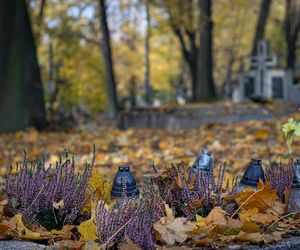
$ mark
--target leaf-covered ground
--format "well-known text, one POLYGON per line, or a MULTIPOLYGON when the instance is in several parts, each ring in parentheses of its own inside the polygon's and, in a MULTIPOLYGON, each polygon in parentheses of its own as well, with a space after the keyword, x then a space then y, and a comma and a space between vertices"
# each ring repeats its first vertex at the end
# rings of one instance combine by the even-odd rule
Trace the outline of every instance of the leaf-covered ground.
MULTIPOLYGON (((202 147, 208 147, 213 153, 214 165, 217 166, 226 161, 228 165, 226 179, 242 174, 243 169, 253 157, 263 158, 265 168, 273 161, 282 161, 286 163, 290 160, 291 156, 288 152, 285 140, 282 134, 282 125, 287 121, 288 117, 283 117, 267 121, 255 121, 227 124, 209 124, 196 129, 170 132, 154 130, 134 130, 120 131, 111 124, 106 123, 90 124, 66 131, 57 131, 39 132, 33 129, 21 132, 0 135, 0 160, 2 183, 8 170, 7 165, 22 161, 24 148, 30 160, 37 160, 42 154, 47 163, 55 163, 64 152, 64 148, 68 149, 69 154, 74 154, 76 166, 83 166, 85 162, 92 159, 93 143, 97 149, 95 169, 89 182, 90 190, 96 190, 95 198, 99 199, 110 193, 110 184, 105 184, 105 180, 111 180, 119 164, 129 163, 138 180, 142 175, 153 171, 152 164, 161 170, 172 162, 179 162, 187 160, 191 163, 199 153, 202 147)), ((288 234, 298 232, 300 227, 299 220, 291 220, 293 214, 286 214, 286 204, 281 203, 274 190, 268 183, 264 186, 261 182, 257 191, 251 189, 233 195, 229 193, 226 187, 221 185, 222 195, 212 192, 210 202, 212 206, 204 217, 197 215, 195 220, 188 221, 184 215, 175 215, 165 200, 161 201, 166 205, 160 209, 164 214, 154 225, 156 245, 175 245, 185 241, 187 246, 212 246, 216 247, 225 246, 231 242, 244 242, 257 244, 274 242, 280 240, 288 234), (233 210, 227 211, 228 206, 234 205, 233 210)), ((96 202, 92 200, 85 206, 84 211, 90 213, 91 217, 84 221, 78 226, 66 225, 60 230, 47 230, 39 226, 25 224, 20 213, 12 214, 6 200, 1 200, 0 207, 0 238, 15 238, 26 240, 46 242, 59 248, 80 249, 83 245, 92 244, 97 250, 100 246, 93 241, 86 243, 87 240, 98 240, 94 217, 103 218, 99 210, 95 209, 96 202)), ((182 181, 184 177, 179 172, 168 188, 185 194, 194 188, 194 184, 188 184, 190 190, 185 190, 182 181)), ((123 249, 140 249, 127 237, 127 243, 122 245, 123 249)), ((297 157, 300 151, 300 141, 295 141, 293 148, 294 152, 292 156, 297 157)), ((192 200, 191 205, 201 208, 204 204, 204 198, 192 200)), ((59 210, 65 206, 64 200, 53 202, 53 208, 59 210)), ((102 242, 102 248, 113 241, 109 238, 102 242)), ((299 113, 288 116, 299 120, 299 113)), ((108 202, 105 206, 109 206, 112 202, 108 202)))
MULTIPOLYGON (((279 161, 285 161, 290 157, 285 142, 282 131, 282 124, 287 121, 288 117, 282 117, 267 121, 254 121, 226 124, 210 124, 202 126, 197 129, 169 132, 156 130, 130 129, 126 131, 119 131, 114 125, 100 122, 86 125, 79 128, 60 132, 39 132, 33 129, 29 129, 24 132, 19 132, 0 135, 0 160, 1 172, 3 176, 7 171, 7 166, 21 161, 23 157, 23 149, 27 150, 29 160, 37 160, 43 154, 48 163, 55 163, 64 152, 64 148, 67 148, 70 154, 75 154, 77 163, 83 163, 91 159, 93 144, 97 147, 96 166, 103 175, 112 175, 118 164, 129 163, 138 177, 148 171, 152 171, 151 166, 153 162, 159 166, 162 161, 174 162, 184 160, 193 161, 200 152, 202 147, 208 147, 213 153, 214 165, 227 161, 229 166, 227 171, 236 174, 254 157, 262 158, 265 165, 274 160, 279 161)), ((300 143, 296 141, 293 148, 295 157, 300 154, 300 143)), ((299 114, 289 115, 299 120, 299 114)))

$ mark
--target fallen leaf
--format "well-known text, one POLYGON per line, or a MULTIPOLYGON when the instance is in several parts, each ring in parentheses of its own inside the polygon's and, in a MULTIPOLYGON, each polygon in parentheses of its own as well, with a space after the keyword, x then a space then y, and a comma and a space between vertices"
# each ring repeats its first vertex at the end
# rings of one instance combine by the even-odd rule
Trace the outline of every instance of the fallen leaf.
POLYGON ((184 242, 188 237, 187 233, 192 231, 195 228, 189 223, 186 222, 188 221, 184 218, 178 217, 180 218, 176 218, 173 220, 163 220, 164 223, 161 223, 161 220, 156 222, 154 225, 154 229, 159 235, 156 240, 159 240, 169 245, 172 245, 177 242, 180 243, 184 242))
POLYGON ((64 207, 64 200, 60 200, 59 202, 53 202, 53 207, 58 210, 65 208, 64 207))
POLYGON ((120 250, 141 250, 141 248, 135 244, 127 237, 126 236, 125 242, 120 248, 120 250))
POLYGON ((206 218, 206 220, 205 220, 207 225, 212 224, 212 225, 216 225, 218 224, 225 225, 227 224, 227 220, 225 216, 228 213, 220 207, 214 207, 206 218))
POLYGON ((9 225, 18 233, 18 237, 23 238, 21 239, 40 240, 49 239, 53 237, 53 236, 50 232, 46 231, 42 233, 40 232, 34 232, 32 231, 24 225, 21 214, 16 214, 14 217, 9 220, 9 225))
POLYGON ((58 241, 54 243, 54 247, 56 247, 60 249, 61 250, 78 250, 82 249, 82 247, 84 243, 80 241, 66 240, 61 240, 63 241, 58 241))
POLYGON ((78 231, 81 235, 81 240, 87 241, 88 240, 96 240, 98 239, 97 234, 97 232, 95 224, 93 218, 90 219, 81 223, 78 227, 78 231))
POLYGON ((90 240, 88 241, 87 241, 83 247, 83 250, 101 250, 101 248, 100 244, 94 241, 90 240))
POLYGON ((242 192, 238 193, 235 198, 239 205, 242 205, 244 209, 258 208, 262 213, 266 210, 270 207, 271 207, 273 202, 278 199, 277 192, 275 189, 272 189, 269 182, 264 185, 262 181, 260 180, 258 184, 258 189, 257 191, 253 189, 249 188, 247 188, 242 192))

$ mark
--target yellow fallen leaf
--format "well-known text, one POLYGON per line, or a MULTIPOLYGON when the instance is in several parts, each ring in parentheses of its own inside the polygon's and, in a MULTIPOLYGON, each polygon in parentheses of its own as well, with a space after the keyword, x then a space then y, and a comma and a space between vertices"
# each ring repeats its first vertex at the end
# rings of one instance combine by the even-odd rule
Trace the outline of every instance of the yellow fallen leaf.
POLYGON ((81 240, 85 241, 92 240, 96 240, 98 239, 97 234, 97 232, 95 224, 93 220, 93 218, 90 219, 81 223, 78 227, 78 231, 81 235, 81 240))
POLYGON ((42 232, 34 232, 32 231, 24 225, 21 214, 17 214, 12 218, 10 219, 9 223, 12 227, 18 233, 18 237, 23 238, 21 239, 39 240, 52 238, 53 236, 50 232, 46 231, 41 233, 42 232))
POLYGON ((196 215, 196 220, 195 222, 191 222, 194 226, 198 227, 202 227, 207 226, 206 222, 206 218, 203 217, 197 214, 196 215))
POLYGON ((95 210, 96 204, 92 201, 91 205, 92 209, 92 214, 90 219, 82 222, 77 228, 78 228, 78 231, 81 235, 81 240, 87 241, 90 240, 96 240, 98 239, 97 235, 97 231, 96 226, 94 222, 95 214, 96 208, 95 210))

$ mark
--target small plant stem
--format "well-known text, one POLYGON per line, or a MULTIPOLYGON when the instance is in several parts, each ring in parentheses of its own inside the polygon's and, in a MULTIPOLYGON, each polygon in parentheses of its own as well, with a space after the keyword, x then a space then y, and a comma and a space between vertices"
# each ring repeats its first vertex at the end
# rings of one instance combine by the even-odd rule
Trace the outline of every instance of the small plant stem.
POLYGON ((101 249, 106 249, 106 246, 118 233, 131 222, 134 218, 135 217, 133 217, 129 220, 114 233, 105 243, 101 245, 101 249))
POLYGON ((253 197, 258 193, 264 189, 262 188, 258 190, 247 198, 238 208, 232 215, 230 218, 232 219, 243 206, 253 197))
POLYGON ((279 218, 268 227, 267 230, 271 229, 273 226, 281 220, 291 215, 293 215, 298 213, 300 212, 291 212, 293 213, 289 213, 279 218))
POLYGON ((34 200, 27 209, 27 210, 31 208, 31 207, 36 201, 38 197, 39 197, 43 190, 45 186, 46 185, 43 185, 37 196, 36 196, 34 200))

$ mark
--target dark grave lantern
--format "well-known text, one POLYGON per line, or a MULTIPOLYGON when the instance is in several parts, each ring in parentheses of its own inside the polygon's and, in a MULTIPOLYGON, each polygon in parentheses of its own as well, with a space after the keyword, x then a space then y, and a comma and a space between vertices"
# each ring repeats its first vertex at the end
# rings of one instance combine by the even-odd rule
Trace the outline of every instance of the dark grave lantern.
POLYGON ((238 189, 238 191, 243 191, 245 187, 250 187, 257 188, 257 185, 260 179, 264 182, 265 182, 265 176, 264 171, 262 167, 262 161, 261 159, 253 158, 250 162, 240 182, 238 189))
POLYGON ((207 175, 211 173, 213 170, 212 162, 211 151, 210 151, 205 148, 204 148, 199 156, 197 157, 190 170, 189 176, 189 180, 191 180, 196 176, 201 177, 202 179, 203 175, 207 175))
POLYGON ((137 187, 136 181, 134 176, 130 170, 130 166, 128 165, 122 165, 118 167, 120 168, 119 169, 114 178, 113 185, 111 191, 111 197, 117 201, 121 201, 125 199, 137 199, 139 195, 139 191, 137 187))
POLYGON ((300 158, 297 158, 294 164, 294 177, 293 177, 291 190, 289 198, 288 207, 288 211, 289 213, 294 212, 299 212, 300 210, 300 158))

